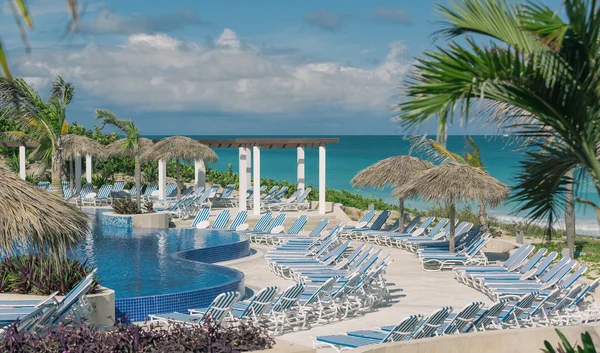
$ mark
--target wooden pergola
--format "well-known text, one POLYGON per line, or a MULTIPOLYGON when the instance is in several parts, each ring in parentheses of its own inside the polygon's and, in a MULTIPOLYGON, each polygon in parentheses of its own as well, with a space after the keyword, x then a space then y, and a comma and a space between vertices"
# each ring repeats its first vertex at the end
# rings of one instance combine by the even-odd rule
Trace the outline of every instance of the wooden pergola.
MULTIPOLYGON (((247 209, 247 191, 250 186, 251 177, 253 172, 253 190, 260 190, 260 149, 297 148, 297 185, 299 189, 305 189, 305 148, 319 148, 319 212, 325 214, 326 166, 326 145, 339 142, 339 138, 244 138, 231 139, 197 139, 197 141, 212 148, 239 148, 239 204, 241 209, 247 209)), ((0 140, 0 145, 7 147, 19 147, 20 177, 25 180, 25 147, 36 147, 40 144, 36 142, 17 142, 0 140)), ((166 161, 160 160, 159 165, 159 197, 165 198, 166 180, 166 161)), ((204 161, 195 161, 195 182, 197 186, 204 186, 206 169, 204 161)), ((253 192, 253 205, 254 214, 260 214, 260 192, 253 192)), ((86 155, 86 180, 91 183, 92 173, 92 163, 91 156, 86 155)), ((75 164, 75 174, 81 176, 81 159, 76 159, 75 164)), ((74 179, 80 184, 81 177, 74 179)), ((153 142, 159 142, 156 138, 153 142)))

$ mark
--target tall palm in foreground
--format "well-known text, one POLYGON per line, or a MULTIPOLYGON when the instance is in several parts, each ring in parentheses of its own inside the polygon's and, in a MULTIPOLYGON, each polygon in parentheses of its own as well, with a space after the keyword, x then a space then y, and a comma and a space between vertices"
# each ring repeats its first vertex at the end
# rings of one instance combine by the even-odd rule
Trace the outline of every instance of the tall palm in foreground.
POLYGON ((0 108, 5 116, 13 119, 18 123, 19 131, 9 131, 4 133, 7 137, 39 142, 40 145, 35 152, 35 157, 51 167, 52 181, 52 192, 62 195, 62 184, 61 186, 63 160, 61 150, 61 138, 68 133, 68 123, 66 119, 66 107, 72 101, 74 93, 73 85, 64 81, 62 77, 58 76, 52 86, 50 98, 46 101, 41 98, 38 93, 21 78, 10 80, 5 77, 0 77, 0 108))
POLYGON ((102 124, 101 129, 107 125, 111 125, 117 128, 125 135, 122 147, 123 151, 126 151, 130 153, 134 156, 135 164, 135 172, 136 194, 137 206, 141 207, 141 163, 140 140, 140 132, 133 121, 119 118, 113 113, 107 110, 99 109, 96 112, 96 119, 101 120, 102 124))
MULTIPOLYGON (((465 164, 479 169, 487 173, 486 168, 481 158, 480 150, 472 137, 467 135, 465 138, 465 151, 464 155, 452 152, 449 150, 439 142, 428 138, 416 135, 412 135, 406 138, 412 143, 412 147, 423 152, 434 160, 444 163, 451 162, 465 164)), ((479 213, 479 220, 481 225, 486 229, 488 229, 487 222, 487 216, 486 205, 482 201, 478 201, 479 213)))
MULTIPOLYGON (((425 52, 425 58, 417 62, 416 69, 409 79, 406 93, 407 99, 399 104, 399 120, 406 126, 418 126, 438 114, 451 122, 456 109, 463 109, 468 117, 474 100, 504 128, 528 140, 532 148, 527 153, 517 180, 513 199, 520 202, 517 211, 526 211, 529 219, 536 220, 547 219, 549 227, 559 216, 559 211, 564 208, 567 184, 579 181, 583 186, 588 179, 600 196, 600 91, 598 87, 600 76, 600 11, 595 0, 567 0, 563 2, 564 18, 558 17, 553 9, 541 3, 529 1, 523 4, 498 0, 462 0, 452 2, 447 6, 439 5, 439 12, 445 21, 438 35, 451 39, 463 35, 467 44, 452 42, 447 47, 425 52), (477 45, 467 34, 478 34, 490 38, 489 44, 477 45), (571 179, 568 175, 573 170, 577 171, 571 179)), ((599 206, 588 200, 581 200, 591 205, 598 212, 599 206)))

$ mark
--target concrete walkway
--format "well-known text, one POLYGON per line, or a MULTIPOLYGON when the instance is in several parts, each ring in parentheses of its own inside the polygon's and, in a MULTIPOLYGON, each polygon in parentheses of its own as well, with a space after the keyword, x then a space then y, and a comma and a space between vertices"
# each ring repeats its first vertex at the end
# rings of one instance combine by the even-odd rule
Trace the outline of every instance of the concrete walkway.
MULTIPOLYGON (((379 326, 392 324, 409 315, 417 313, 427 315, 443 306, 452 305, 456 312, 471 301, 482 301, 488 304, 491 300, 478 291, 457 282, 450 271, 438 272, 424 272, 421 268, 420 262, 414 254, 401 250, 385 247, 384 251, 390 255, 394 261, 389 267, 385 276, 393 298, 392 305, 350 320, 338 321, 322 326, 315 326, 309 330, 289 333, 277 338, 301 346, 312 347, 313 337, 322 335, 337 334, 353 330, 375 328, 379 326)), ((244 272, 246 276, 246 285, 254 289, 261 288, 268 285, 277 285, 283 289, 295 282, 273 275, 268 267, 265 259, 261 256, 257 256, 246 262, 239 262, 228 266, 244 272)), ((269 247, 252 245, 259 251, 265 252, 269 247)))

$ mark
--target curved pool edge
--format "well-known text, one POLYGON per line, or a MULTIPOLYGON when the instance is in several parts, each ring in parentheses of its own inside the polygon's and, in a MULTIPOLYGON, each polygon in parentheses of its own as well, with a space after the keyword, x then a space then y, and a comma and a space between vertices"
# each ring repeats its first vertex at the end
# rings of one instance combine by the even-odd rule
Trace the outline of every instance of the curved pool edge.
MULTIPOLYGON (((115 298, 115 321, 120 322, 141 322, 147 320, 149 315, 176 312, 187 313, 189 309, 207 307, 217 295, 229 291, 239 291, 244 297, 245 291, 245 276, 243 272, 221 265, 213 264, 217 262, 230 261, 250 255, 250 241, 245 236, 242 240, 220 245, 197 248, 171 253, 171 258, 202 263, 206 266, 216 268, 224 274, 233 275, 234 279, 219 284, 187 291, 133 297, 115 298)), ((98 221, 98 216, 110 210, 96 208, 95 213, 98 221)), ((128 229, 133 230, 133 226, 128 229)))
POLYGON ((115 299, 115 315, 118 321, 139 322, 147 320, 149 315, 156 314, 176 312, 187 313, 189 309, 207 307, 217 295, 229 291, 237 291, 244 295, 245 291, 245 275, 240 271, 223 266, 209 264, 213 266, 237 275, 235 279, 221 284, 189 291, 170 293, 157 295, 133 297, 121 298, 115 299))
POLYGON ((177 258, 185 260, 194 261, 213 264, 213 263, 229 261, 244 258, 250 254, 250 242, 247 236, 243 236, 243 239, 236 242, 233 242, 226 244, 212 246, 185 250, 174 253, 177 258))

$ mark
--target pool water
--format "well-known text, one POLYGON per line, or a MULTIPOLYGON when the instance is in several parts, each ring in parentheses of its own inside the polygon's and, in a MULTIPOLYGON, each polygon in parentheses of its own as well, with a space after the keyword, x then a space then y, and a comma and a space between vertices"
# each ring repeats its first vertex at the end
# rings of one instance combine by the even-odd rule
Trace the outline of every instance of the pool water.
POLYGON ((87 260, 89 264, 97 268, 101 284, 116 291, 116 298, 125 298, 158 295, 183 292, 218 286, 239 279, 243 274, 230 268, 210 264, 213 259, 209 256, 194 260, 181 259, 181 253, 194 249, 215 247, 247 241, 244 236, 232 231, 203 230, 178 228, 174 229, 127 229, 103 225, 96 222, 92 233, 74 249, 72 255, 82 260, 87 260))

